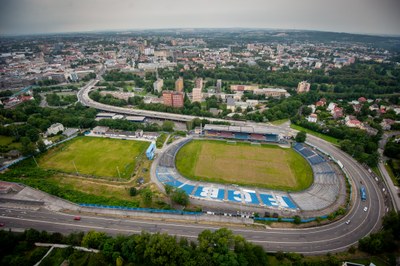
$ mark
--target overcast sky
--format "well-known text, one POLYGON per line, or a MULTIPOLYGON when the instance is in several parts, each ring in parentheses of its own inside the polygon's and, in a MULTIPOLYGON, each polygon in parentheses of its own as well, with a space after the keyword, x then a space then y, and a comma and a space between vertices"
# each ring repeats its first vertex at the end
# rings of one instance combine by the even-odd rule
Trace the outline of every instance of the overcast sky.
POLYGON ((296 29, 302 29, 358 33, 387 34, 400 35, 400 0, 0 0, 0 34, 24 34, 58 32, 66 32, 131 29, 168 28, 223 28, 230 27, 296 29))

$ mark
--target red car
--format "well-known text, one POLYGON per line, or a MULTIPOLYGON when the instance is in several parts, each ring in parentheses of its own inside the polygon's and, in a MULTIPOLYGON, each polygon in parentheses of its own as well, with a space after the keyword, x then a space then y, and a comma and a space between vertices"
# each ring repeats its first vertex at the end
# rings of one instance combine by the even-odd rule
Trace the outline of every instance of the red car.
POLYGON ((5 223, 0 223, 0 227, 6 226, 5 225, 5 223))
POLYGON ((74 220, 78 221, 82 219, 81 218, 80 216, 76 216, 75 215, 74 220))

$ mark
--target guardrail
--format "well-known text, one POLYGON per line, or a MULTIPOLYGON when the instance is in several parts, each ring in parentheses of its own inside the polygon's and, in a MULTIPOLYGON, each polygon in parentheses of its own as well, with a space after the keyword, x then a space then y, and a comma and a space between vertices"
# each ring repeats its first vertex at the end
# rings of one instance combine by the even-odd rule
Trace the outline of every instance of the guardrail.
MULTIPOLYGON (((264 217, 253 217, 254 221, 261 221, 282 222, 294 222, 295 220, 295 218, 282 218, 264 217)), ((301 219, 300 222, 302 223, 306 223, 310 222, 318 220, 316 219, 318 218, 322 219, 326 219, 329 217, 325 215, 326 216, 314 217, 305 219, 301 219)))
POLYGON ((116 206, 112 206, 96 204, 86 204, 82 203, 78 205, 82 207, 87 207, 105 209, 121 210, 132 211, 146 212, 153 213, 176 214, 174 215, 201 215, 204 213, 200 212, 192 212, 176 210, 167 210, 148 208, 136 208, 130 207, 116 206))

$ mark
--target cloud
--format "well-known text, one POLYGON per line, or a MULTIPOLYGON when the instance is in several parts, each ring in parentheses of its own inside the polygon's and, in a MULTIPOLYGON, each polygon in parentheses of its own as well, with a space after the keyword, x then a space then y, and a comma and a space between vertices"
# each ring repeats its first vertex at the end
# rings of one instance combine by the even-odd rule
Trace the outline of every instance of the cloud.
POLYGON ((243 27, 308 29, 368 33, 391 34, 400 34, 400 1, 394 0, 338 0, 334 1, 318 0, 248 0, 244 1, 228 0, 116 0, 112 1, 108 0, 0 0, 0 34, 13 33, 28 33, 125 29, 161 28, 176 27, 243 27))

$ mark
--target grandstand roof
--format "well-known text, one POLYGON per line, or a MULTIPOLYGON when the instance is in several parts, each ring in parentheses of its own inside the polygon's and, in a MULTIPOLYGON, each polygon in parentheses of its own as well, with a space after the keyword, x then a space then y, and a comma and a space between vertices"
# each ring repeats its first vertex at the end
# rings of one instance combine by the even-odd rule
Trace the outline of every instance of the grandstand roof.
POLYGON ((126 120, 134 122, 144 122, 146 118, 147 117, 141 116, 126 116, 126 120))
POLYGON ((281 133, 277 130, 272 128, 259 126, 255 127, 249 126, 236 126, 218 125, 206 124, 203 129, 204 130, 222 131, 235 132, 247 133, 266 134, 278 134, 281 133))

